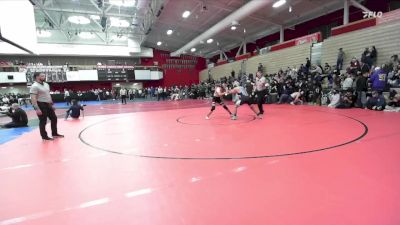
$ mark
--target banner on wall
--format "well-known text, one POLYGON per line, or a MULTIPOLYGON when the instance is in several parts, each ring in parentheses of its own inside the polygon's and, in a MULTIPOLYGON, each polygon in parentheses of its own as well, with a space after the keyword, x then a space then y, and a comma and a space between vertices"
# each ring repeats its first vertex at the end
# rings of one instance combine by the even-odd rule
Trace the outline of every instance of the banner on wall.
POLYGON ((295 39, 295 43, 296 47, 297 45, 301 45, 307 43, 316 43, 320 41, 321 41, 321 34, 319 31, 318 33, 314 33, 300 38, 295 39))

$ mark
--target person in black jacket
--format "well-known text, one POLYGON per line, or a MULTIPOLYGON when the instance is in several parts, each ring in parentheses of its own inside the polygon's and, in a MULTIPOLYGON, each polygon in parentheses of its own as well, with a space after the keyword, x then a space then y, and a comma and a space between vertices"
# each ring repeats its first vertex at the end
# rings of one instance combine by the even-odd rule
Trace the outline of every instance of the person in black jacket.
POLYGON ((338 106, 336 106, 336 108, 345 109, 345 108, 349 108, 353 107, 354 103, 354 97, 352 93, 352 90, 347 90, 341 97, 340 102, 338 106))
POLYGON ((311 62, 309 58, 306 58, 306 66, 305 66, 307 70, 307 74, 310 70, 311 66, 311 62))
POLYGON ((377 64, 376 65, 377 61, 377 57, 378 53, 375 47, 376 46, 372 46, 370 52, 370 54, 371 64, 376 66, 377 64))
POLYGON ((22 110, 18 104, 14 103, 11 107, 9 111, 9 112, 4 113, 8 116, 12 118, 12 122, 6 124, 1 127, 7 128, 26 127, 27 127, 28 121, 27 115, 25 111, 23 109, 22 110))
POLYGON ((367 101, 366 94, 368 90, 368 79, 370 72, 370 68, 368 64, 364 63, 361 68, 361 72, 356 79, 356 87, 357 99, 355 105, 355 107, 361 108, 365 108, 366 103, 367 101))
POLYGON ((69 115, 70 116, 74 119, 78 119, 80 117, 80 113, 81 109, 82 111, 84 110, 83 105, 82 107, 79 103, 78 105, 78 101, 74 99, 73 101, 72 99, 72 106, 67 110, 65 119, 68 119, 69 115))

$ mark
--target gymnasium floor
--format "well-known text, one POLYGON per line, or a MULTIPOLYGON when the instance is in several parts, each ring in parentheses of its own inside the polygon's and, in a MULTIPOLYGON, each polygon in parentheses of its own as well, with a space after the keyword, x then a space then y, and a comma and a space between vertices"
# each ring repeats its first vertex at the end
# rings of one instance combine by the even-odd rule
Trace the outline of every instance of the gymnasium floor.
MULTIPOLYGON (((210 120, 203 119, 209 110, 208 101, 186 100, 177 102, 137 102, 126 105, 114 104, 87 105, 84 118, 66 121, 59 119, 59 131, 67 137, 51 142, 42 142, 36 127, 5 141, 0 147, 0 225, 13 224, 52 225, 147 224, 178 225, 214 224, 245 225, 259 224, 278 225, 400 225, 400 114, 356 109, 340 110, 314 106, 266 105, 265 119, 258 120, 245 105, 239 109, 239 119, 233 122, 222 108, 218 108, 210 120)), ((61 115, 65 110, 57 110, 61 115)))

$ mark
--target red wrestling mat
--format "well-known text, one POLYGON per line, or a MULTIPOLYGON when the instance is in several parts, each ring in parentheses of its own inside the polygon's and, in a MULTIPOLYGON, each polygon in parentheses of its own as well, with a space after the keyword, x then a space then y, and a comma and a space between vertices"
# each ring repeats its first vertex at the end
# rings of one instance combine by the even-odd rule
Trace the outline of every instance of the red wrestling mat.
MULTIPOLYGON (((393 225, 400 224, 398 210, 400 206, 400 169, 399 162, 400 114, 353 109, 349 110, 337 110, 320 107, 281 105, 265 106, 266 111, 264 120, 255 119, 247 106, 239 107, 239 120, 230 121, 227 114, 220 106, 210 120, 204 119, 210 107, 194 108, 184 106, 192 103, 181 102, 176 106, 169 106, 162 110, 120 114, 88 116, 81 120, 69 121, 59 120, 59 131, 67 136, 52 142, 41 142, 37 129, 1 146, 0 155, 0 224, 62 225, 137 224, 165 225, 186 224, 222 224, 237 225, 259 224, 280 225, 285 224, 308 225, 312 224, 393 225)), ((94 114, 101 112, 101 107, 121 107, 107 105, 98 107, 94 114)))
POLYGON ((330 149, 357 141, 366 134, 367 129, 362 122, 347 116, 314 109, 289 109, 285 107, 274 107, 268 110, 263 120, 256 119, 248 107, 241 107, 238 120, 232 121, 227 113, 220 107, 210 120, 205 120, 208 108, 198 109, 187 109, 178 111, 162 111, 131 114, 123 116, 117 116, 94 124, 84 129, 80 134, 80 139, 86 144, 94 148, 111 152, 148 157, 199 159, 231 159, 267 157, 302 153, 330 149))

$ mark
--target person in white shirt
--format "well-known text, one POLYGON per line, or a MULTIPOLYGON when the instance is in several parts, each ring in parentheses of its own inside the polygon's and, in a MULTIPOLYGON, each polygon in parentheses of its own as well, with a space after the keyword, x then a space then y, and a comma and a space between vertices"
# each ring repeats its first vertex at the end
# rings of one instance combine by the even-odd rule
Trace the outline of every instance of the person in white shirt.
POLYGON ((9 98, 6 96, 5 96, 2 98, 2 102, 5 104, 9 104, 9 98))
POLYGON ((290 100, 291 100, 290 104, 294 105, 299 104, 303 104, 303 100, 302 102, 301 98, 304 94, 304 92, 302 91, 298 91, 300 92, 295 92, 290 95, 290 100))
POLYGON ((126 97, 127 99, 127 90, 125 88, 121 88, 120 90, 121 102, 123 104, 127 104, 126 97))
POLYGON ((328 107, 335 108, 337 107, 335 106, 338 106, 340 102, 340 95, 338 91, 334 89, 331 94, 330 97, 330 105, 329 103, 328 107))
POLYGON ((309 71, 311 72, 309 73, 313 73, 321 75, 322 74, 322 70, 320 66, 318 65, 313 65, 313 69, 309 71))
POLYGON ((64 99, 66 102, 66 103, 68 107, 71 103, 71 100, 69 91, 66 89, 64 89, 64 99))
POLYGON ((351 76, 351 74, 347 74, 347 76, 342 85, 342 89, 344 90, 348 90, 352 88, 353 86, 353 80, 351 76))
POLYGON ((180 90, 176 85, 175 89, 172 89, 171 100, 179 100, 179 92, 180 90))
POLYGON ((134 100, 134 91, 131 89, 128 90, 129 100, 134 100))
POLYGON ((297 92, 293 92, 292 94, 282 94, 279 101, 279 104, 285 103, 289 103, 293 105, 298 103, 302 104, 304 102, 301 99, 301 98, 304 94, 304 91, 301 91, 301 90, 297 92))
POLYGON ((52 140, 54 138, 61 138, 65 136, 58 133, 57 124, 57 117, 55 113, 55 109, 53 101, 50 94, 50 89, 49 85, 45 81, 46 77, 45 73, 35 72, 32 78, 36 81, 32 85, 30 89, 30 93, 32 101, 32 106, 36 112, 38 116, 39 120, 39 128, 41 136, 43 140, 52 140), (51 122, 52 138, 48 137, 45 127, 47 122, 47 118, 49 118, 51 122))
POLYGON ((164 99, 164 94, 166 94, 162 92, 164 92, 162 87, 160 86, 155 90, 157 91, 157 95, 158 101, 162 98, 164 99))

